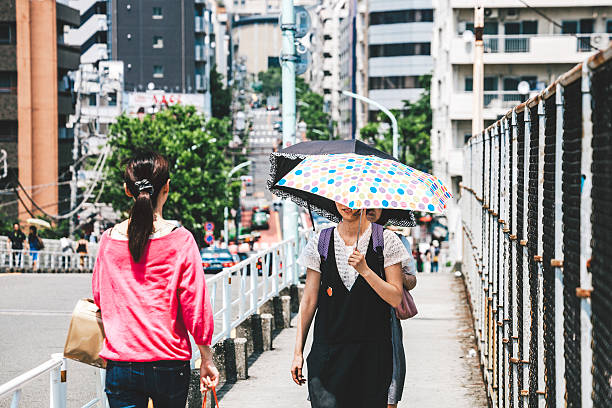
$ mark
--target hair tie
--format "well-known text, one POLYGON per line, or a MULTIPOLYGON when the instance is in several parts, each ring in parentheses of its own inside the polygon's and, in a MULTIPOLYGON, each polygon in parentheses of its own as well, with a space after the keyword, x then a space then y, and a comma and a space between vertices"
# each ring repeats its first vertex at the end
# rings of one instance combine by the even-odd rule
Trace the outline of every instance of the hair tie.
POLYGON ((149 180, 147 179, 141 179, 143 180, 136 181, 135 184, 139 191, 139 193, 144 191, 149 193, 152 197, 154 190, 153 186, 149 180))

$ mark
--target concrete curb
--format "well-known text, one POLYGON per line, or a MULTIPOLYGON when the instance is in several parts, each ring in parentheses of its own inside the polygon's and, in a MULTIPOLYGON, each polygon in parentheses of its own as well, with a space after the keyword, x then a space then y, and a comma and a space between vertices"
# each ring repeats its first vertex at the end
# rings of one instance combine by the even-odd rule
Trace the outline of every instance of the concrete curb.
MULTIPOLYGON (((219 390, 236 382, 248 379, 248 373, 249 359, 253 356, 273 349, 273 339, 280 330, 291 327, 291 313, 297 313, 303 292, 304 285, 294 285, 279 292, 279 296, 274 297, 259 308, 259 314, 254 314, 237 327, 235 333, 235 338, 226 339, 212 347, 213 353, 213 360, 220 373, 220 383, 219 390)), ((187 408, 202 408, 202 396, 199 390, 199 369, 192 370, 187 408)), ((207 408, 214 407, 210 395, 207 401, 207 408)))

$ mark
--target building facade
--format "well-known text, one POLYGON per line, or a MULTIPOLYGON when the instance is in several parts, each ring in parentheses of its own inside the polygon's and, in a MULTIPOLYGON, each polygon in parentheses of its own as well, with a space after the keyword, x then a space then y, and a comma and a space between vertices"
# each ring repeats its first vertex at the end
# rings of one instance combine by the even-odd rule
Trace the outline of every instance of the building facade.
POLYGON ((65 42, 79 47, 81 52, 81 63, 86 64, 95 64, 99 61, 109 59, 109 36, 108 27, 109 13, 108 6, 110 2, 106 0, 69 0, 70 7, 79 10, 80 22, 79 26, 65 34, 65 42))
POLYGON ((64 32, 79 25, 79 12, 65 5, 51 0, 33 2, 26 0, 8 0, 0 3, 0 148, 8 152, 9 177, 0 181, 0 190, 19 180, 19 196, 24 204, 17 206, 18 198, 14 193, 0 194, 0 199, 3 203, 2 212, 24 220, 37 211, 36 206, 51 214, 57 214, 64 199, 58 187, 61 176, 68 168, 67 155, 70 151, 72 135, 71 130, 66 128, 67 119, 74 111, 71 90, 71 82, 68 72, 78 67, 80 54, 78 49, 65 44, 64 32), (31 197, 35 204, 27 197, 31 197))
MULTIPOLYGON (((413 102, 419 98, 423 90, 419 77, 432 73, 433 67, 431 52, 431 43, 433 32, 433 10, 431 0, 369 0, 368 21, 368 40, 367 44, 368 54, 368 81, 367 86, 369 96, 389 109, 402 109, 405 101, 413 102)), ((378 110, 373 106, 369 106, 369 120, 375 120, 378 110)))
MULTIPOLYGON (((485 128, 509 109, 528 98, 531 93, 542 90, 563 73, 592 54, 595 50, 606 46, 612 34, 612 7, 609 2, 601 0, 584 0, 578 3, 567 1, 530 1, 531 8, 521 7, 520 3, 508 0, 493 0, 486 3, 484 31, 484 106, 483 115, 485 128), (524 90, 521 94, 518 86, 522 81, 524 90)), ((459 184, 462 178, 463 162, 462 147, 471 133, 474 46, 472 33, 474 17, 473 2, 465 0, 434 0, 434 35, 432 43, 434 66, 431 97, 433 120, 431 139, 431 154, 434 173, 450 187, 455 198, 448 211, 452 255, 460 260, 459 244, 461 239, 457 202, 460 195, 459 184)))

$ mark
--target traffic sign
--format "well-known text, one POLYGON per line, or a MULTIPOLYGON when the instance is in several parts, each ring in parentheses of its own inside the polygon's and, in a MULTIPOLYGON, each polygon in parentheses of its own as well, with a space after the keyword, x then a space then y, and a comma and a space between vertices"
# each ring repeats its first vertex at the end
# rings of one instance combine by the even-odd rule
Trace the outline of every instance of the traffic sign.
POLYGON ((300 75, 304 74, 307 70, 310 64, 311 60, 311 52, 312 51, 308 50, 303 53, 298 53, 296 56, 297 59, 295 63, 295 73, 296 75, 300 75))
POLYGON ((212 245, 214 241, 214 236, 211 234, 207 234, 205 237, 205 242, 210 245, 212 245))
POLYGON ((210 231, 210 232, 214 231, 214 223, 212 222, 206 222, 204 226, 205 231, 210 231))
POLYGON ((295 38, 303 38, 309 31, 311 27, 311 18, 309 13, 304 6, 297 6, 293 9, 295 9, 295 17, 296 25, 295 38))

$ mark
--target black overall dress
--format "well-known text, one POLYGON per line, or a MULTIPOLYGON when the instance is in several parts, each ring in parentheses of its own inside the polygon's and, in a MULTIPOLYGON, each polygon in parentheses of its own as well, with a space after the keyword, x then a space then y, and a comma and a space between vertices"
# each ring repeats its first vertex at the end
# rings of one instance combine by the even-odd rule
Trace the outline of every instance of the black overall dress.
MULTIPOLYGON (((313 408, 386 408, 388 392, 393 369, 389 306, 371 287, 362 276, 358 276, 350 291, 346 288, 339 275, 335 257, 333 235, 328 248, 328 257, 321 262, 321 283, 319 291, 312 349, 307 359, 309 396, 313 408)), ((384 279, 384 271, 383 258, 374 251, 371 238, 366 255, 366 261, 370 269, 384 279)))

